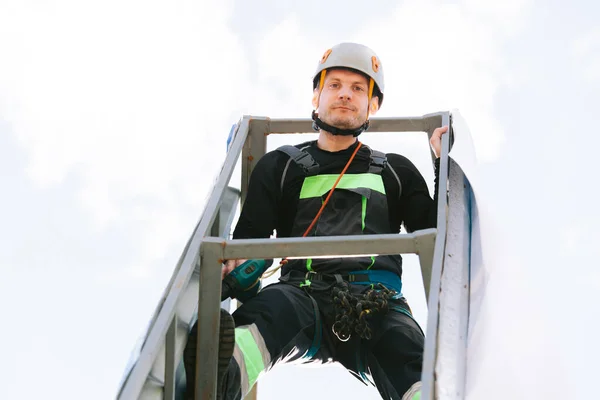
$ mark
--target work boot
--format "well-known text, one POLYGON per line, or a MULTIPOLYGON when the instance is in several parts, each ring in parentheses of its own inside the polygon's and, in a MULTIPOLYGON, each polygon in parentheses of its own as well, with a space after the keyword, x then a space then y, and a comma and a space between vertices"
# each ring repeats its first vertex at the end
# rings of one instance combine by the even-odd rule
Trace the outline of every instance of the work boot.
MULTIPOLYGON (((233 318, 226 309, 220 309, 220 316, 219 346, 218 353, 217 386, 217 400, 222 400, 223 385, 223 381, 232 358, 235 345, 235 324, 233 318)), ((194 400, 195 388, 196 362, 197 336, 198 322, 196 322, 192 328, 185 348, 183 358, 186 374, 186 400, 194 400)))
POLYGON ((407 392, 403 395, 402 400, 420 400, 421 398, 421 391, 422 383, 421 381, 417 381, 411 386, 407 392))

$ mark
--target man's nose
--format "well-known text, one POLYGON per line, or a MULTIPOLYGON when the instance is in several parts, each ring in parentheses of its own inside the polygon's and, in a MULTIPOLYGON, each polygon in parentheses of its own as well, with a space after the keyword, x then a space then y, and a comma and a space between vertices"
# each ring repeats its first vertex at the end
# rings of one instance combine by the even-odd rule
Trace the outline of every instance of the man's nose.
POLYGON ((341 88, 338 94, 338 96, 340 99, 349 100, 352 98, 352 92, 350 88, 345 86, 341 88))

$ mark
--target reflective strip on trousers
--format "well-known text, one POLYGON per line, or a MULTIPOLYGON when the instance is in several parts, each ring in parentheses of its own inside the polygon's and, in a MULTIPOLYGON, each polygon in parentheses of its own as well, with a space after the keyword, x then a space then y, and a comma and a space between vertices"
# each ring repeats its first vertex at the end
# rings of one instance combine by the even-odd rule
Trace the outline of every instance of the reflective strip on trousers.
POLYGON ((241 384, 242 394, 246 395, 256 382, 259 376, 271 362, 271 357, 263 338, 255 324, 238 327, 235 330, 235 340, 234 357, 239 366, 241 375, 241 384))

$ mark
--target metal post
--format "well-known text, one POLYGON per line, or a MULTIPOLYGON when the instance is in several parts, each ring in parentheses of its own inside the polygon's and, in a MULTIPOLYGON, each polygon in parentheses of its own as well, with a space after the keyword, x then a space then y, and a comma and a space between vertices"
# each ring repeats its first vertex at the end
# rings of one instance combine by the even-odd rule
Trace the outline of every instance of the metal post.
POLYGON ((437 234, 434 251, 429 294, 428 299, 428 318, 424 351, 422 377, 422 400, 433 400, 435 395, 435 377, 434 372, 437 349, 437 341, 439 309, 440 280, 443 268, 443 261, 446 244, 446 218, 448 175, 448 155, 450 148, 450 138, 452 131, 449 113, 442 113, 439 123, 432 122, 428 129, 428 136, 431 137, 434 129, 443 126, 448 126, 448 132, 442 136, 442 153, 440 157, 438 204, 437 215, 437 234))
POLYGON ((195 400, 216 400, 216 391, 218 352, 218 345, 220 320, 221 272, 220 252, 218 246, 203 243, 201 248, 200 267, 200 277, 198 311, 198 333, 196 355, 196 387, 195 400))
POLYGON ((428 236, 422 236, 417 238, 417 253, 419 257, 421 269, 422 280, 426 299, 429 298, 430 290, 430 286, 432 274, 433 256, 436 238, 433 234, 428 236))
MULTIPOLYGON (((242 185, 248 185, 251 174, 258 160, 266 153, 267 143, 267 137, 270 132, 270 122, 268 118, 256 118, 251 120, 249 135, 247 141, 250 145, 247 147, 243 147, 245 152, 243 156, 244 164, 246 167, 245 173, 242 174, 242 185)), ((257 400, 258 383, 256 383, 251 390, 245 397, 245 400, 257 400)), ((242 201, 245 201, 246 193, 244 190, 242 201)))
POLYGON ((470 255, 470 190, 467 179, 458 165, 451 158, 450 162, 449 193, 449 202, 447 241, 441 285, 438 335, 440 343, 445 344, 438 347, 435 370, 437 379, 436 388, 437 397, 441 399, 463 399, 465 394, 466 352, 468 326, 469 294, 470 286, 469 277, 470 255))
POLYGON ((266 153, 266 146, 267 136, 270 132, 270 119, 263 117, 252 117, 249 122, 249 132, 243 147, 242 154, 241 194, 241 203, 244 204, 251 175, 257 162, 266 153))
POLYGON ((165 379, 164 396, 165 400, 175 400, 175 381, 178 362, 176 355, 177 323, 178 319, 176 314, 172 320, 166 335, 165 352, 165 379))
POLYGON ((221 236, 220 232, 221 218, 221 208, 219 205, 219 208, 217 212, 212 226, 210 230, 211 237, 212 236, 219 237, 221 236))

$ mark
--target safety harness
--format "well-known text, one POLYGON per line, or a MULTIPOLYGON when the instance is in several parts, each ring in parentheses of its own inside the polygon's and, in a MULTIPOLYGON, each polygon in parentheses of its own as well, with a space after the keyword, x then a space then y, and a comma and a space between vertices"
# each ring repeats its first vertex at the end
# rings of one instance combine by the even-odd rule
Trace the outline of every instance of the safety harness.
MULTIPOLYGON (((315 235, 381 233, 389 231, 387 200, 381 177, 382 171, 389 167, 397 181, 401 193, 401 183, 395 171, 388 165, 386 155, 382 152, 370 149, 370 156, 368 172, 361 174, 344 174, 362 145, 360 141, 340 176, 319 175, 320 166, 306 150, 311 141, 297 147, 289 145, 280 147, 277 150, 289 156, 281 178, 280 187, 283 192, 285 179, 292 161, 304 172, 304 179, 297 216, 291 236, 297 236, 303 231, 302 236, 315 235), (328 202, 332 211, 328 214, 322 214, 328 202), (360 210, 360 218, 351 214, 360 210), (344 209, 349 207, 349 212, 340 212, 344 209), (327 193, 327 199, 321 199, 327 193)), ((388 312, 388 300, 402 297, 402 283, 400 277, 392 271, 371 268, 376 262, 375 257, 352 257, 343 259, 364 266, 362 270, 339 273, 334 270, 328 272, 328 267, 340 262, 339 258, 329 261, 307 259, 305 273, 293 269, 279 280, 286 282, 298 282, 312 301, 315 318, 315 334, 312 344, 305 357, 310 358, 315 355, 320 346, 322 335, 322 323, 318 306, 310 291, 325 291, 331 289, 332 299, 336 309, 335 322, 332 327, 332 331, 340 341, 348 341, 353 333, 364 339, 370 339, 371 333, 367 318, 378 312, 388 312), (367 285, 371 287, 360 295, 350 294, 350 284, 367 285), (322 281, 329 284, 318 289, 310 284, 317 281, 322 281)))

